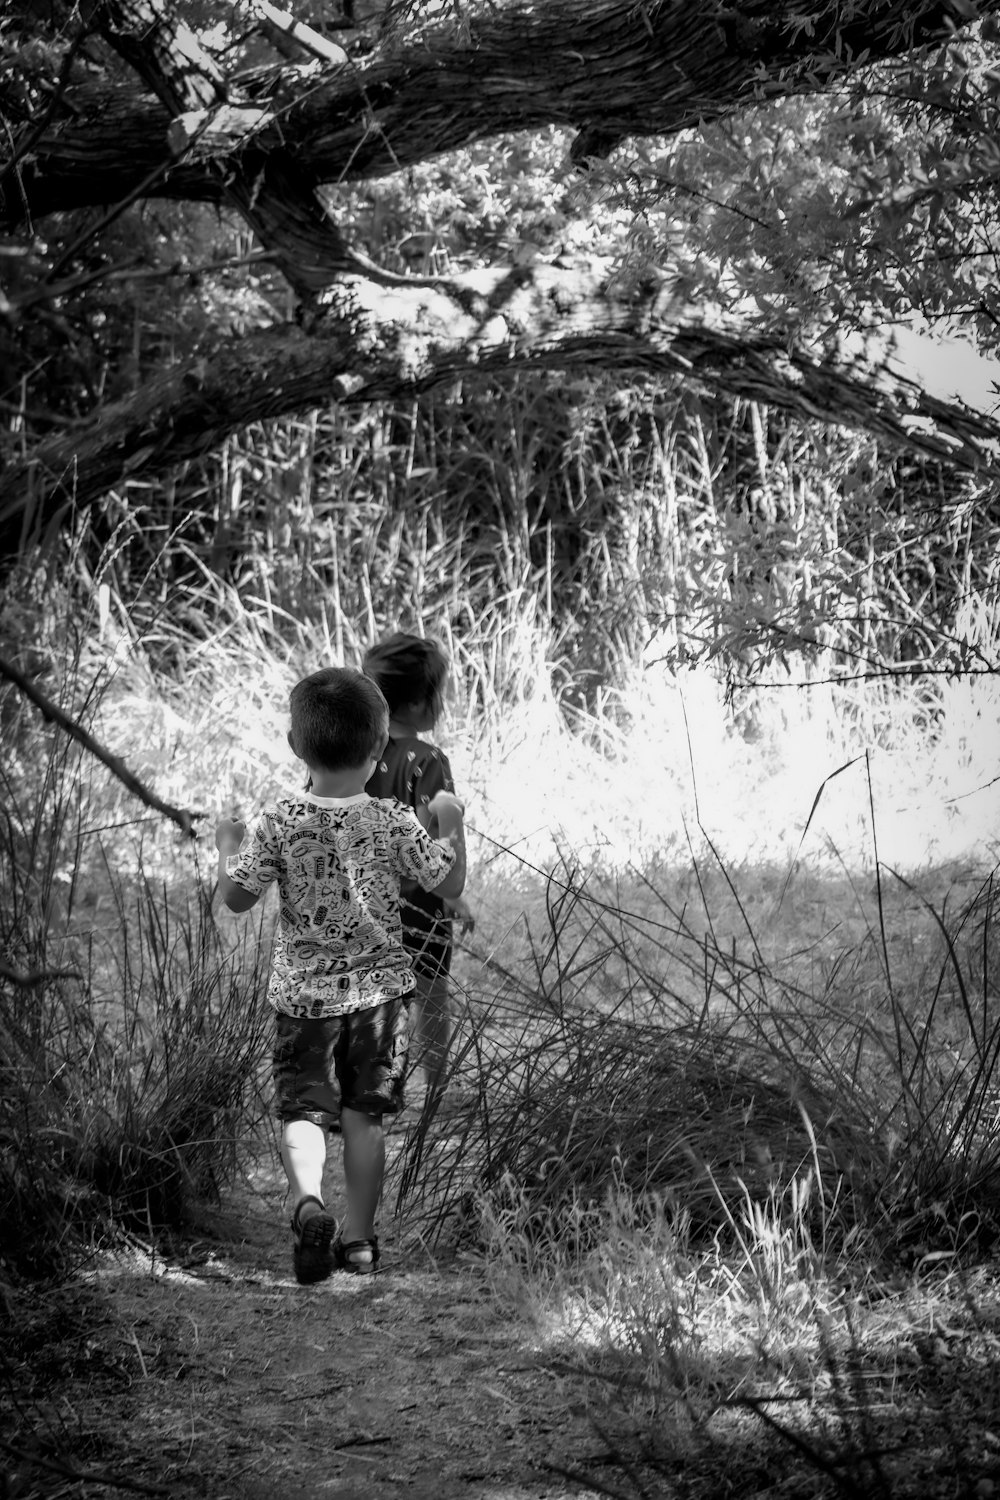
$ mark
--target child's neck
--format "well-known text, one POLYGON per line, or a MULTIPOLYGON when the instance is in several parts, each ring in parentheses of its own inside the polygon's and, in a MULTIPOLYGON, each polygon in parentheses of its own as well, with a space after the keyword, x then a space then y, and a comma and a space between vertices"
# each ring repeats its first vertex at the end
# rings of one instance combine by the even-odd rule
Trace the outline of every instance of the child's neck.
POLYGON ((425 718, 419 718, 402 711, 390 717, 388 728, 388 732, 391 738, 400 739, 415 737, 433 727, 425 718))
POLYGON ((375 762, 367 762, 362 766, 333 771, 319 767, 309 767, 310 781, 310 790, 316 797, 343 798, 357 795, 364 792, 366 783, 370 777, 375 762))

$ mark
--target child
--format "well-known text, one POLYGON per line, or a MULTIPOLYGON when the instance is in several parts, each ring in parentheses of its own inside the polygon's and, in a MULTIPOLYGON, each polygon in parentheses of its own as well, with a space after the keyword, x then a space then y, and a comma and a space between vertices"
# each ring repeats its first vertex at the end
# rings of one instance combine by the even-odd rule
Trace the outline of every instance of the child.
POLYGON ((296 684, 291 693, 289 745, 310 770, 310 790, 289 794, 264 807, 246 830, 242 822, 223 818, 216 829, 221 897, 232 912, 249 911, 271 881, 277 882, 281 907, 267 995, 277 1014, 273 1072, 281 1124, 281 1156, 293 1198, 294 1272, 300 1284, 321 1281, 335 1268, 358 1274, 373 1273, 380 1258, 375 1222, 386 1160, 382 1115, 400 1110, 407 1057, 406 1000, 415 982, 402 941, 399 900, 402 879, 452 898, 460 896, 465 880, 463 809, 457 798, 442 788, 427 806, 439 834, 434 840, 411 811, 372 798, 363 790, 387 744, 389 709, 376 684, 358 671, 332 668, 316 672, 296 684), (340 1234, 321 1197, 327 1129, 343 1132, 346 1213, 340 1234))
MULTIPOLYGON (((441 714, 448 662, 441 648, 430 640, 397 632, 373 646, 363 658, 363 671, 377 683, 390 706, 389 742, 365 790, 376 798, 395 798, 415 811, 425 826, 433 832, 434 800, 440 792, 455 793, 447 756, 419 735, 432 730, 441 714)), ((412 880, 404 880, 401 887, 403 940, 413 962, 417 1000, 415 1022, 416 1058, 422 1066, 428 1089, 440 1087, 451 1038, 449 979, 452 951, 452 917, 458 915, 465 933, 475 925, 470 908, 441 886, 430 892, 412 880)))

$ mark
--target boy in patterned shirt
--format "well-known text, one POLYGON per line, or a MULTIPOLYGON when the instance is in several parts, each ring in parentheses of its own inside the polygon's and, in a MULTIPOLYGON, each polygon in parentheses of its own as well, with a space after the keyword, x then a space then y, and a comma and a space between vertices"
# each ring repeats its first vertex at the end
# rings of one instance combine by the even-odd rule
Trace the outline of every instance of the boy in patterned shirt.
POLYGON ((357 671, 329 667, 297 682, 291 693, 289 744, 310 772, 310 788, 266 805, 249 824, 223 818, 216 829, 219 892, 230 911, 249 911, 272 882, 279 886, 280 914, 267 995, 276 1012, 274 1071, 277 1112, 282 1123, 281 1156, 293 1198, 294 1270, 300 1284, 322 1281, 335 1268, 363 1275, 374 1271, 380 1258, 375 1223, 386 1161, 382 1115, 401 1109, 407 1057, 406 1000, 415 986, 411 963, 402 943, 399 886, 404 879, 453 899, 462 893, 466 866, 462 804, 451 792, 439 791, 428 805, 438 833, 433 840, 412 811, 372 798, 363 790, 387 744, 389 709, 378 685, 357 671), (328 1129, 343 1133, 346 1214, 340 1233, 321 1196, 328 1129))

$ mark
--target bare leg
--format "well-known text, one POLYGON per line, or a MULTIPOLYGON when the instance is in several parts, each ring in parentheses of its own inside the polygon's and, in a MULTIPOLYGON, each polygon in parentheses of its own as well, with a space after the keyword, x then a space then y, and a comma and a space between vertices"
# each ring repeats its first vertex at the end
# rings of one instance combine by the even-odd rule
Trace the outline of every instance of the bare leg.
POLYGON ((418 971, 415 976, 416 984, 411 1010, 414 1014, 414 1060, 422 1068, 427 1088, 431 1089, 442 1083, 452 1036, 452 1027, 448 979, 446 975, 433 975, 418 971))
POLYGON ((325 1210, 322 1199, 322 1180, 326 1154, 326 1131, 310 1120, 285 1121, 282 1133, 281 1154, 293 1199, 292 1225, 294 1234, 293 1264, 296 1280, 301 1284, 311 1284, 325 1279, 333 1269, 332 1243, 336 1230, 336 1220, 325 1210))
MULTIPOLYGON (((345 1107, 341 1114, 347 1206, 341 1233, 343 1244, 374 1238, 375 1220, 382 1190, 385 1162, 385 1141, 382 1117, 366 1114, 361 1111, 345 1107)), ((370 1252, 358 1252, 356 1258, 372 1259, 370 1252)))
MULTIPOLYGON (((317 1198, 322 1204, 322 1181, 326 1158, 326 1130, 309 1120, 293 1120, 285 1122, 282 1132, 281 1147, 281 1158, 291 1190, 293 1211, 305 1197, 317 1198)), ((314 1205, 307 1205, 306 1212, 307 1217, 314 1205)))

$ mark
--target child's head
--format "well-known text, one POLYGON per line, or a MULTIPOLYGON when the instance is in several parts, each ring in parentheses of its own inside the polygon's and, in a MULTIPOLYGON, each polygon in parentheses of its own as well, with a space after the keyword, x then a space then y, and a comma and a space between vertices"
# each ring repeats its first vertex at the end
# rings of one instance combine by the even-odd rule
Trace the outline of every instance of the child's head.
POLYGON ((402 711, 422 709, 430 728, 442 713, 444 686, 448 672, 448 661, 442 648, 434 641, 403 633, 396 633, 387 637, 368 650, 363 659, 363 670, 381 689, 392 715, 396 716, 402 711))
POLYGON ((358 671, 344 668, 327 668, 315 672, 296 683, 291 692, 289 743, 296 754, 311 768, 338 771, 352 769, 379 755, 386 741, 389 713, 388 705, 376 683, 358 671))

